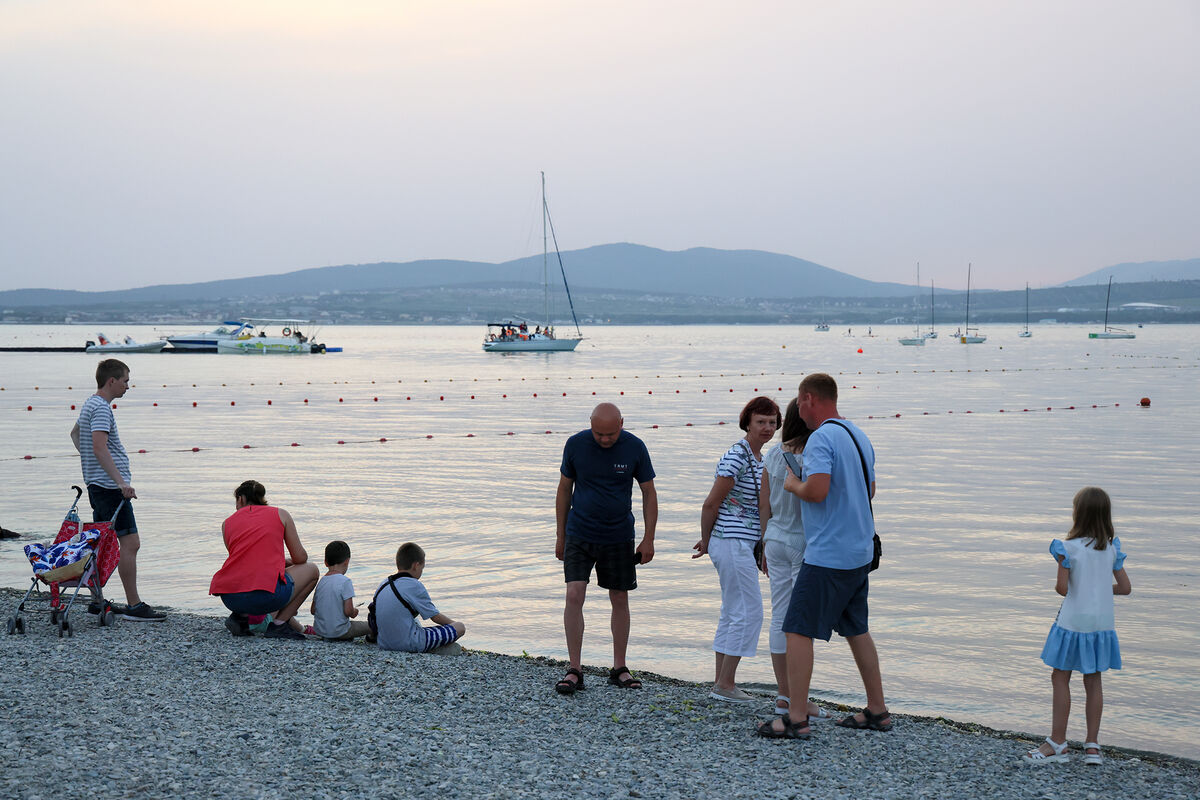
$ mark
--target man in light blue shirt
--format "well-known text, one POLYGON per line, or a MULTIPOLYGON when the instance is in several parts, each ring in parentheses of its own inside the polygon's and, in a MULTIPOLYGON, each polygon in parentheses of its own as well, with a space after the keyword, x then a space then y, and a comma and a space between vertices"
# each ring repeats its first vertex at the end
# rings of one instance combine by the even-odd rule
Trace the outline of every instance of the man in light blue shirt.
MULTIPOLYGON (((868 577, 873 556, 874 526, 870 503, 875 491, 874 451, 867 436, 856 426, 841 419, 837 409, 837 383, 830 375, 818 373, 807 376, 798 387, 798 406, 801 417, 812 431, 803 453, 803 480, 789 473, 783 487, 802 501, 801 511, 807 539, 804 561, 797 577, 783 629, 787 639, 788 681, 794 698, 808 699, 813 667, 813 638, 829 640, 834 629, 848 641, 862 678, 867 700, 865 709, 836 723, 844 727, 885 731, 892 729, 892 721, 885 703, 877 651, 868 629, 868 577)), ((788 716, 759 726, 758 734, 770 738, 808 738, 812 733, 806 718, 796 723, 788 716)))

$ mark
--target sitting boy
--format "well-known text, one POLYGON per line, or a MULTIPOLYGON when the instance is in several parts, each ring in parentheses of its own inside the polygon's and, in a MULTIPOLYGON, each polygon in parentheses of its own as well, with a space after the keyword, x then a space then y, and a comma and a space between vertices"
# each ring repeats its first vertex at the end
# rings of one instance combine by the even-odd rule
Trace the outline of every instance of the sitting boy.
POLYGON ((345 542, 335 540, 327 545, 325 552, 325 562, 329 572, 321 579, 316 588, 310 610, 314 618, 313 630, 316 635, 332 640, 348 640, 367 635, 370 631, 366 622, 350 620, 359 615, 359 609, 353 604, 354 590, 352 582, 346 575, 351 555, 350 548, 345 542))
POLYGON ((375 593, 374 603, 378 645, 380 649, 413 652, 430 652, 456 641, 465 634, 465 625, 437 611, 420 579, 425 565, 425 554, 422 548, 411 542, 401 546, 395 555, 398 573, 387 578, 375 593), (434 622, 436 626, 424 627, 416 620, 419 615, 434 622))

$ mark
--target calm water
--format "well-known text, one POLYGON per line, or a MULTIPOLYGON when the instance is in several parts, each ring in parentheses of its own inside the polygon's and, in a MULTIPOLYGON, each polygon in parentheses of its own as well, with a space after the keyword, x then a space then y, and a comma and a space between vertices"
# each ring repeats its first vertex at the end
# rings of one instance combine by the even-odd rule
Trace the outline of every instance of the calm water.
MULTIPOLYGON (((1044 734, 1049 729, 1050 674, 1037 657, 1058 605, 1048 541, 1068 528, 1071 497, 1083 484, 1101 485, 1111 493, 1135 593, 1116 602, 1125 668, 1106 677, 1105 742, 1200 757, 1196 708, 1200 553, 1195 542, 1194 458, 1199 450, 1200 326, 1150 326, 1133 341, 1089 342, 1084 326, 1037 327, 1031 340, 1018 340, 1016 327, 990 326, 987 344, 965 346, 944 338, 917 349, 897 345, 908 329, 876 327, 876 339, 814 332, 807 327, 593 327, 575 354, 483 354, 478 328, 326 328, 318 338, 347 352, 322 356, 130 355, 134 388, 117 405, 122 435, 132 457, 143 541, 140 587, 150 602, 214 615, 224 611, 205 591, 224 555, 218 525, 233 510, 232 489, 247 477, 265 483, 270 501, 290 510, 317 561, 329 539, 345 538, 354 551, 350 574, 363 596, 389 571, 397 544, 415 539, 430 553, 425 580, 440 608, 470 624, 469 647, 566 657, 561 630, 562 577, 554 556, 554 496, 562 444, 601 399, 619 403, 629 429, 645 439, 655 464, 661 506, 656 559, 640 571, 629 660, 631 666, 696 680, 712 679, 711 637, 719 609, 718 581, 709 561, 689 559, 717 458, 739 435, 736 413, 758 392, 787 401, 805 372, 828 370, 840 380, 842 412, 866 429, 878 452, 877 524, 885 543, 884 567, 872 577, 872 622, 892 708, 1044 734)), ((78 459, 66 435, 93 383, 94 355, 0 353, 0 523, 40 541, 53 535, 80 479, 78 459)), ((817 649, 814 695, 861 703, 861 688, 847 647, 837 639, 817 649)), ((0 344, 79 344, 94 331, 70 326, 0 326, 0 344)), ((587 608, 586 663, 608 663, 607 601, 595 590, 587 608)), ((0 542, 0 584, 25 588, 29 573, 18 542, 0 542)), ((764 632, 758 658, 742 661, 743 682, 773 683, 764 632)), ((173 329, 107 325, 108 333, 149 339, 173 329)), ((1070 736, 1083 735, 1081 682, 1077 682, 1070 736)))

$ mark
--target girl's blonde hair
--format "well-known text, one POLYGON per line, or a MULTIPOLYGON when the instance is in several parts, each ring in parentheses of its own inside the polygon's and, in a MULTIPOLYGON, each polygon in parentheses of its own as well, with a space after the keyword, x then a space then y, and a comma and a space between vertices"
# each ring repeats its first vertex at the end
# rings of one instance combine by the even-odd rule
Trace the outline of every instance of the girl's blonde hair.
POLYGON ((1114 540, 1115 532, 1112 520, 1110 496, 1102 489, 1097 487, 1085 487, 1075 494, 1073 502, 1073 523, 1066 539, 1085 538, 1093 538, 1093 550, 1104 550, 1114 540))

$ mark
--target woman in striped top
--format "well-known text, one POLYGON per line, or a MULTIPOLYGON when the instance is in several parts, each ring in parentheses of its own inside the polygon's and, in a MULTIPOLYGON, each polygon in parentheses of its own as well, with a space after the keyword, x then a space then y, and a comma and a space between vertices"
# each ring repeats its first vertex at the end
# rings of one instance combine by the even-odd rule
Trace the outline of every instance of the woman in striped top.
POLYGON ((761 536, 758 508, 763 463, 762 447, 773 438, 781 422, 780 408, 771 398, 761 396, 753 399, 742 409, 738 425, 747 434, 724 454, 717 466, 714 484, 703 504, 700 541, 696 543, 693 559, 708 554, 718 573, 721 589, 721 610, 713 645, 715 653, 715 679, 711 697, 731 702, 748 702, 753 698, 735 685, 735 674, 741 658, 755 656, 763 619, 763 606, 755 548, 761 536))

